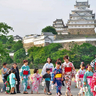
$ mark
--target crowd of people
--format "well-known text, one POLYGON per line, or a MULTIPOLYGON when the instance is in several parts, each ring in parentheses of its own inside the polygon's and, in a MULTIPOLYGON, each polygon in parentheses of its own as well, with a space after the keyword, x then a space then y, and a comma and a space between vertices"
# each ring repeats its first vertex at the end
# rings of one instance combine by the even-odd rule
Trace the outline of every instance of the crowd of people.
POLYGON ((34 73, 35 74, 31 75, 30 69, 28 65, 28 60, 24 60, 23 63, 23 65, 20 70, 20 74, 19 75, 19 70, 17 64, 15 63, 13 64, 11 69, 7 68, 7 63, 3 63, 3 68, 1 70, 2 74, 2 78, 4 85, 3 89, 1 89, 1 92, 5 91, 6 94, 13 94, 20 93, 20 81, 22 81, 23 89, 23 94, 28 94, 27 90, 28 88, 30 89, 29 83, 30 79, 32 81, 31 85, 32 85, 31 89, 31 93, 32 95, 35 91, 38 95, 39 92, 38 92, 40 84, 42 84, 43 87, 44 85, 44 93, 48 95, 52 95, 52 94, 51 90, 55 88, 53 87, 56 86, 56 96, 61 96, 62 94, 61 90, 62 86, 64 86, 66 87, 66 91, 65 96, 72 96, 71 91, 71 83, 73 76, 75 79, 76 85, 80 90, 78 94, 78 96, 81 96, 83 93, 83 96, 96 96, 96 66, 95 62, 92 62, 91 66, 89 63, 86 67, 84 63, 85 62, 81 62, 80 67, 80 69, 76 72, 75 68, 72 62, 69 61, 69 57, 67 55, 65 56, 64 57, 64 63, 62 63, 60 59, 57 59, 55 67, 52 63, 52 62, 51 58, 47 58, 47 63, 43 66, 41 74, 39 74, 39 69, 34 69, 34 73))

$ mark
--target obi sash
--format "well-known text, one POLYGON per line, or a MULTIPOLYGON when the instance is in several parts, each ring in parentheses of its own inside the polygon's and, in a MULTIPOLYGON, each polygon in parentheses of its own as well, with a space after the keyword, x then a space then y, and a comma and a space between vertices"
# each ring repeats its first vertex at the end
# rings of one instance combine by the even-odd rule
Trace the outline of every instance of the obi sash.
POLYGON ((37 78, 38 81, 40 78, 37 78))
POLYGON ((72 67, 65 67, 65 72, 71 72, 72 71, 72 67))
POLYGON ((90 79, 94 76, 87 76, 88 79, 90 79))
POLYGON ((96 61, 95 64, 96 66, 96 61))
POLYGON ((84 74, 82 74, 78 76, 80 77, 78 78, 83 78, 84 76, 84 74))
POLYGON ((91 85, 91 81, 93 76, 87 76, 87 81, 89 85, 91 85))
POLYGON ((29 71, 24 70, 23 73, 23 75, 28 75, 29 71))
POLYGON ((62 74, 57 74, 56 73, 55 78, 61 78, 62 76, 62 74))
MULTIPOLYGON (((48 69, 50 69, 50 72, 52 72, 52 68, 48 68, 48 69)), ((47 68, 46 68, 47 69, 47 68)))

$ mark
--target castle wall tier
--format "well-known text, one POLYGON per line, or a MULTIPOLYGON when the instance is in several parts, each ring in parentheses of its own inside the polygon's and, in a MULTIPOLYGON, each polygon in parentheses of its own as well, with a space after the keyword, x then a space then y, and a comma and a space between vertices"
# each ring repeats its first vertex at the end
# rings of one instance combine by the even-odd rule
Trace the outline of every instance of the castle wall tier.
POLYGON ((88 9, 91 8, 89 6, 91 5, 87 4, 90 2, 86 1, 88 2, 76 2, 75 9, 71 11, 71 14, 69 14, 69 19, 67 23, 68 27, 68 32, 71 34, 95 34, 95 29, 96 25, 95 14, 94 15, 93 10, 88 9))
POLYGON ((82 34, 89 35, 95 34, 95 32, 94 28, 87 28, 79 29, 81 28, 77 29, 79 28, 75 29, 77 28, 73 29, 68 29, 69 34, 73 34, 74 35, 79 34, 77 35, 81 34, 82 36, 82 34))

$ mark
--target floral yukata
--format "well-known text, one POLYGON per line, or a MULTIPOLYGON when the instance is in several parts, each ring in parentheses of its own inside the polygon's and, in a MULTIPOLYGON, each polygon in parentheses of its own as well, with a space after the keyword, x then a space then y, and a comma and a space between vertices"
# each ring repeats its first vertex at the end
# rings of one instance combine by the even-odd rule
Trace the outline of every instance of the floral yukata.
POLYGON ((28 91, 27 90, 28 79, 30 75, 30 69, 28 65, 27 66, 23 65, 21 68, 20 73, 21 79, 23 77, 22 83, 24 88, 24 91, 28 91))
POLYGON ((96 73, 94 73, 92 78, 91 85, 91 91, 93 92, 93 96, 96 96, 96 90, 94 90, 94 87, 96 87, 96 73))
POLYGON ((85 69, 82 70, 80 69, 78 71, 76 75, 76 82, 78 85, 77 86, 78 88, 80 88, 80 91, 79 92, 81 95, 83 91, 83 78, 86 71, 85 69), (80 81, 79 81, 80 78, 80 81), (80 82, 80 83, 79 83, 80 82), (80 85, 79 85, 80 84, 80 85))
POLYGON ((38 92, 39 86, 41 82, 42 79, 40 75, 35 73, 35 75, 34 73, 32 78, 31 78, 33 82, 32 83, 32 91, 38 92))
POLYGON ((92 61, 90 64, 91 65, 93 70, 94 70, 94 65, 96 65, 96 58, 93 60, 92 61))
POLYGON ((85 72, 83 80, 83 83, 86 82, 86 85, 83 86, 88 88, 88 90, 89 91, 85 92, 85 96, 93 96, 92 91, 91 93, 91 89, 90 85, 91 87, 91 82, 93 74, 91 71, 86 71, 88 72, 85 72))
POLYGON ((62 70, 64 75, 65 81, 66 91, 67 95, 69 93, 71 93, 71 80, 73 76, 75 76, 76 73, 73 63, 69 62, 68 63, 64 62, 62 65, 62 70))
POLYGON ((52 74, 52 80, 54 83, 55 85, 56 83, 56 90, 57 92, 56 91, 57 95, 59 92, 61 94, 62 81, 62 69, 61 68, 59 69, 55 68, 52 74))

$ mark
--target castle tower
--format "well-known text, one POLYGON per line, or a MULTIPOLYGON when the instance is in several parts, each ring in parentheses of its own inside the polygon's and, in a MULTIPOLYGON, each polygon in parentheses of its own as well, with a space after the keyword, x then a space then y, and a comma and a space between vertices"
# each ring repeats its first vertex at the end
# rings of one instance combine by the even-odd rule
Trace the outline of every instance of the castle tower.
POLYGON ((95 34, 95 27, 96 25, 95 20, 96 22, 95 18, 95 14, 93 14, 93 10, 88 9, 90 8, 90 4, 89 6, 88 2, 89 4, 88 0, 85 2, 80 2, 76 1, 76 5, 74 5, 75 10, 72 10, 72 14, 70 14, 70 16, 68 17, 70 17, 67 24, 68 26, 68 32, 71 34, 79 34, 77 35, 82 34, 95 34))
POLYGON ((63 34, 61 35, 68 34, 68 26, 65 26, 63 20, 61 19, 56 19, 53 23, 53 27, 55 28, 57 33, 59 34, 57 35, 63 34))

